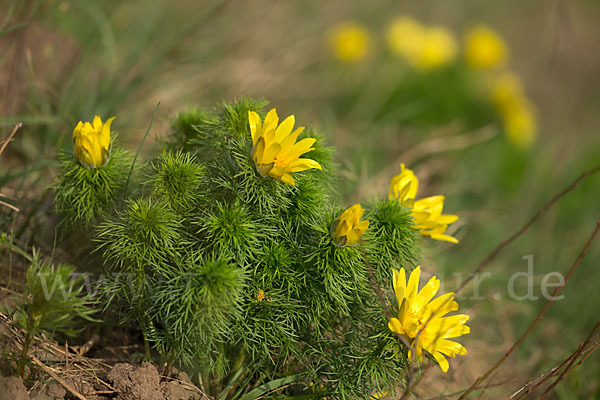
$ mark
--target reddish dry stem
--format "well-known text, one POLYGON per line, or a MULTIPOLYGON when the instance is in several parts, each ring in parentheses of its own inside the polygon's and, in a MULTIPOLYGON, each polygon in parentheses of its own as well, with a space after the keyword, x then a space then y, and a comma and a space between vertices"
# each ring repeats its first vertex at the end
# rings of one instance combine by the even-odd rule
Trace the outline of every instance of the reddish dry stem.
POLYGON ((600 221, 598 221, 594 230, 577 259, 568 272, 562 285, 557 286, 552 296, 528 328, 523 334, 503 356, 483 375, 478 378, 459 398, 459 400, 465 399, 475 388, 486 380, 493 372, 497 370, 500 366, 526 338, 533 330, 553 302, 556 297, 564 287, 575 270, 587 253, 593 241, 600 230, 600 221))

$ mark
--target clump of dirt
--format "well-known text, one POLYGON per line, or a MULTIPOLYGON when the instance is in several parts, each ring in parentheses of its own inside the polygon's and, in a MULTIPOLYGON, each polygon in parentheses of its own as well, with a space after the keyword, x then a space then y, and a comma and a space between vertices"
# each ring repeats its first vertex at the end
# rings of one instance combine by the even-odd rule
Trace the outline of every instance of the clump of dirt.
POLYGON ((196 387, 192 383, 186 372, 182 372, 177 375, 177 380, 172 380, 167 382, 163 382, 161 385, 163 392, 167 400, 201 400, 206 398, 201 395, 196 387))
POLYGON ((32 400, 62 400, 66 398, 67 392, 60 384, 56 383, 48 383, 35 392, 32 392, 31 396, 32 400))
POLYGON ((160 380, 159 375, 156 369, 152 364, 146 362, 138 367, 126 363, 116 364, 108 374, 108 378, 112 383, 115 390, 119 392, 116 398, 118 400, 166 400, 160 386, 160 380))
POLYGON ((6 377, 0 376, 0 400, 30 400, 30 397, 22 381, 17 377, 6 377))

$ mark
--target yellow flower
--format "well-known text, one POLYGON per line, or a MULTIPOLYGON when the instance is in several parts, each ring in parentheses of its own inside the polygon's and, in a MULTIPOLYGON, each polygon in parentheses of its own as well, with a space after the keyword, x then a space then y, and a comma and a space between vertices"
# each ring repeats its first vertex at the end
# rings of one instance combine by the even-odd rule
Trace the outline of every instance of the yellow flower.
POLYGON ((368 30, 363 26, 354 22, 345 22, 331 29, 327 36, 331 47, 337 59, 344 62, 357 62, 365 59, 368 54, 370 42, 370 36, 368 30))
POLYGON ((420 23, 420 22, 410 17, 399 17, 394 19, 387 29, 386 34, 386 38, 391 51, 397 55, 405 58, 408 60, 415 60, 419 57, 424 39, 425 33, 425 29, 420 23))
POLYGON ((511 72, 504 72, 492 78, 490 85, 490 96, 492 101, 499 110, 501 110, 512 106, 516 102, 520 101, 524 96, 524 92, 522 83, 518 76, 511 72))
POLYGON ((493 79, 490 86, 490 97, 503 121, 505 131, 510 142, 517 147, 522 148, 526 148, 532 145, 537 135, 537 121, 533 106, 525 96, 523 86, 519 78, 514 74, 510 72, 504 72, 493 79))
POLYGON ((459 243, 457 239, 445 233, 449 224, 456 222, 460 218, 455 215, 442 215, 444 199, 444 196, 438 195, 416 200, 412 206, 412 214, 415 224, 415 228, 419 230, 422 235, 431 237, 432 239, 446 241, 454 243, 459 243))
POLYGON ((504 129, 509 140, 515 147, 522 148, 529 148, 534 142, 537 135, 537 120, 532 106, 525 99, 523 102, 515 104, 514 107, 506 110, 503 116, 504 120, 504 129))
POLYGON ((402 203, 404 203, 415 198, 418 190, 418 180, 412 170, 406 169, 403 163, 401 165, 401 173, 392 178, 390 185, 389 196, 390 200, 398 199, 402 203))
POLYGON ((255 300, 259 302, 264 300, 265 298, 265 294, 263 289, 259 289, 255 294, 254 296, 255 300))
POLYGON ((405 336, 411 343, 408 358, 412 360, 414 349, 419 360, 422 361, 423 350, 431 354, 438 363, 443 372, 447 372, 449 365, 446 357, 453 357, 466 354, 467 350, 460 344, 449 339, 461 336, 470 332, 470 328, 464 325, 470 316, 463 314, 445 317, 447 313, 458 310, 458 305, 454 299, 455 293, 447 293, 432 300, 440 288, 440 280, 433 276, 419 292, 418 288, 420 276, 420 266, 411 273, 407 284, 404 267, 399 272, 393 269, 393 285, 399 308, 397 318, 391 318, 388 324, 389 329, 396 334, 405 336))
POLYGON ((278 127, 279 119, 274 108, 268 112, 263 124, 259 115, 253 111, 249 111, 248 115, 253 145, 252 157, 261 175, 278 179, 290 185, 295 184, 291 174, 313 168, 322 169, 319 163, 311 159, 299 158, 302 155, 315 149, 312 146, 317 139, 311 138, 306 138, 296 143, 297 138, 305 127, 300 127, 292 132, 295 122, 294 115, 287 117, 278 127))
POLYGON ((448 64, 455 58, 457 50, 456 40, 453 34, 449 31, 443 28, 437 27, 429 28, 422 25, 415 19, 408 17, 399 17, 393 21, 387 30, 386 34, 388 45, 393 53, 404 58, 415 68, 419 70, 427 70, 437 68, 448 64))
POLYGON ((464 56, 468 65, 474 68, 486 69, 498 67, 504 64, 508 56, 508 50, 506 44, 499 34, 489 27, 485 25, 476 25, 467 31, 464 40, 464 56))
POLYGON ((111 144, 110 133, 110 126, 115 117, 110 118, 103 124, 100 116, 95 116, 92 124, 80 121, 76 126, 73 132, 74 154, 79 163, 86 168, 95 168, 103 166, 108 162, 111 144))
POLYGON ((454 215, 442 215, 444 199, 444 196, 436 196, 428 197, 423 199, 415 200, 418 189, 418 179, 412 170, 405 168, 404 164, 401 164, 401 173, 392 178, 390 185, 389 196, 390 200, 397 200, 407 206, 411 211, 411 216, 414 218, 415 228, 419 230, 422 235, 431 237, 433 239, 447 241, 454 243, 458 243, 457 239, 449 235, 445 235, 448 225, 458 220, 458 216, 454 215))
POLYGON ((359 221, 365 211, 360 204, 355 204, 343 212, 335 221, 332 228, 332 235, 335 242, 340 246, 351 246, 356 244, 360 239, 369 226, 369 221, 367 220, 359 221))
POLYGON ((426 31, 424 39, 423 46, 420 57, 415 61, 415 68, 425 70, 437 68, 447 65, 455 59, 457 51, 457 46, 455 37, 451 32, 443 28, 431 28, 426 31))

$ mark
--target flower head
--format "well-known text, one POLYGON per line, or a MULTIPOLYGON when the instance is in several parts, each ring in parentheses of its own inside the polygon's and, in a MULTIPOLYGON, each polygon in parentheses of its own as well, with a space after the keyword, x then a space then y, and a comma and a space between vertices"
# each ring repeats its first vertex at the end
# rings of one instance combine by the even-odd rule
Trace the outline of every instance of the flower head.
POLYGON ((506 134, 510 142, 518 148, 526 148, 532 145, 537 135, 537 121, 533 106, 525 95, 522 83, 516 75, 510 72, 505 72, 492 79, 490 86, 490 97, 502 119, 506 134))
POLYGON ((413 171, 404 167, 405 166, 402 162, 401 167, 401 173, 393 177, 390 183, 389 198, 391 200, 397 199, 403 203, 410 200, 413 200, 416 196, 418 189, 418 180, 413 171))
POLYGON ((466 354, 467 350, 460 344, 449 339, 461 336, 470 332, 470 328, 464 324, 469 319, 468 315, 462 314, 444 317, 447 313, 458 310, 458 305, 454 299, 455 293, 448 293, 433 299, 440 287, 440 280, 433 276, 419 292, 418 288, 420 276, 420 266, 411 273, 407 284, 404 267, 399 272, 393 269, 393 285, 399 308, 397 318, 391 318, 388 324, 389 329, 393 332, 407 338, 411 343, 408 357, 412 360, 414 349, 419 360, 422 361, 423 349, 432 355, 438 363, 443 372, 447 372, 449 365, 446 357, 453 357, 466 354))
POLYGON ((365 59, 368 54, 370 39, 369 31, 363 26, 354 22, 346 22, 332 28, 328 35, 330 45, 337 59, 344 62, 357 62, 365 59))
POLYGON ((280 124, 276 111, 273 107, 268 113, 263 123, 258 113, 249 110, 249 122, 253 144, 252 157, 261 175, 278 179, 290 185, 296 184, 290 174, 313 168, 322 169, 319 163, 311 159, 300 158, 300 156, 315 149, 311 146, 317 141, 313 138, 306 138, 296 142, 297 138, 305 127, 300 127, 293 131, 296 118, 292 115, 288 117, 280 124))
POLYGON ((360 220, 364 212, 364 210, 360 204, 355 204, 343 212, 335 221, 332 228, 332 235, 335 242, 340 246, 351 246, 356 244, 360 239, 369 226, 369 220, 360 220))
POLYGON ((386 36, 389 48, 395 54, 409 60, 416 60, 418 57, 421 51, 426 29, 420 22, 413 18, 404 16, 394 19, 387 29, 386 36))
POLYGON ((498 67, 504 64, 508 56, 508 50, 504 41, 498 33, 486 25, 476 25, 466 32, 464 40, 464 55, 466 63, 473 68, 486 69, 498 67))
POLYGON ((92 123, 80 121, 76 126, 73 132, 74 154, 79 163, 86 168, 97 168, 105 165, 108 161, 110 153, 111 142, 110 133, 110 126, 115 117, 110 118, 103 124, 100 116, 95 116, 92 123))
POLYGON ((438 27, 427 29, 425 34, 422 51, 420 57, 416 60, 415 65, 418 69, 426 70, 438 68, 446 65, 452 62, 456 58, 457 48, 456 39, 452 33, 446 29, 438 27))
POLYGON ((454 243, 458 243, 457 239, 445 233, 449 224, 456 222, 459 217, 455 215, 442 215, 444 199, 444 196, 433 196, 417 200, 415 200, 418 189, 418 180, 413 171, 401 164, 401 173, 392 178, 390 185, 389 196, 389 200, 397 200, 407 206, 411 211, 411 216, 414 218, 415 228, 419 230, 422 235, 431 237, 433 239, 447 241, 454 243))
POLYGON ((457 50, 456 40, 450 31, 440 27, 425 27, 416 20, 409 17, 399 17, 393 21, 387 30, 386 34, 389 47, 393 53, 402 57, 408 61, 413 67, 419 70, 428 70, 437 68, 448 64, 455 58, 457 50))
POLYGON ((458 244, 458 240, 452 236, 445 234, 448 225, 457 221, 459 217, 455 215, 442 215, 444 199, 444 196, 438 195, 416 200, 412 206, 412 214, 415 224, 415 228, 419 230, 422 235, 431 237, 432 239, 446 241, 458 244))

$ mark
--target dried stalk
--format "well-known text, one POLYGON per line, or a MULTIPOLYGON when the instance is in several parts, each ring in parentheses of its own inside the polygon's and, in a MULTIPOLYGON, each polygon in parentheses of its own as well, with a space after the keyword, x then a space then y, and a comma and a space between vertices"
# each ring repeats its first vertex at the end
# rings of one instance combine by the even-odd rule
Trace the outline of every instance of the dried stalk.
POLYGON ((523 234, 527 232, 530 227, 544 214, 559 200, 568 193, 573 190, 586 178, 600 171, 600 165, 590 170, 585 171, 574 181, 567 187, 548 201, 521 229, 498 245, 480 264, 469 277, 463 281, 455 291, 457 293, 463 289, 475 276, 482 272, 497 255, 507 246, 523 234))
POLYGON ((12 141, 13 138, 17 132, 22 126, 22 123, 19 123, 15 125, 13 129, 8 136, 3 142, 2 140, 2 145, 0 148, 0 154, 2 154, 2 153, 8 144, 8 143, 12 141))
POLYGON ((497 370, 500 366, 514 351, 525 339, 533 330, 537 324, 542 318, 545 313, 566 284, 575 270, 587 253, 593 241, 600 230, 600 221, 598 221, 594 230, 587 242, 584 248, 573 265, 571 267, 565 278, 564 282, 561 285, 557 286, 553 294, 542 310, 524 333, 502 357, 483 375, 478 378, 459 398, 459 400, 465 399, 477 386, 481 384, 493 373, 497 370))

